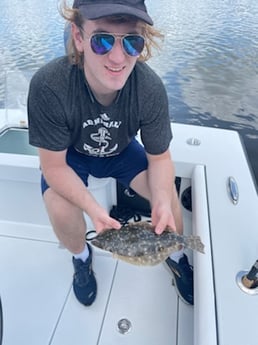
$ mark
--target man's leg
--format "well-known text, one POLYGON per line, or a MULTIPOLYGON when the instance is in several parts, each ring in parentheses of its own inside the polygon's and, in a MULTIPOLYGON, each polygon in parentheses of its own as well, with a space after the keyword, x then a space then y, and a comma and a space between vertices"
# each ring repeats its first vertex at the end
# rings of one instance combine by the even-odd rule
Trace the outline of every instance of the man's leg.
POLYGON ((85 239, 86 225, 82 210, 78 208, 49 188, 44 193, 44 199, 49 218, 58 239, 73 255, 73 263, 75 271, 73 279, 73 286, 75 295, 80 302, 85 305, 90 305, 95 301, 97 289, 96 281, 92 267, 92 252, 90 246, 86 245, 85 239))
POLYGON ((53 227, 55 233, 60 242, 71 252, 74 254, 78 254, 84 249, 85 243, 86 224, 84 219, 82 210, 78 208, 68 201, 53 191, 52 189, 48 188, 45 192, 43 196, 50 221, 53 227))
MULTIPOLYGON (((174 278, 175 286, 179 296, 185 303, 193 305, 194 301, 193 294, 193 270, 191 265, 189 265, 188 259, 183 250, 171 254, 171 256, 167 258, 166 263, 168 267, 174 278)), ((148 200, 150 200, 150 194, 147 179, 147 174, 146 170, 138 174, 131 182, 130 186, 134 191, 148 200)), ((175 185, 172 180, 171 182, 173 183, 172 198, 172 205, 171 205, 176 225, 177 232, 180 234, 183 234, 183 222, 180 204, 178 196, 175 185)))
MULTIPOLYGON (((138 174, 132 181, 130 185, 131 188, 137 193, 143 197, 148 200, 150 200, 150 194, 147 179, 147 174, 146 170, 138 174)), ((171 206, 173 214, 175 219, 176 227, 178 233, 181 234, 183 233, 183 225, 181 209, 175 185, 172 180, 173 191, 172 189, 172 204, 171 206)))

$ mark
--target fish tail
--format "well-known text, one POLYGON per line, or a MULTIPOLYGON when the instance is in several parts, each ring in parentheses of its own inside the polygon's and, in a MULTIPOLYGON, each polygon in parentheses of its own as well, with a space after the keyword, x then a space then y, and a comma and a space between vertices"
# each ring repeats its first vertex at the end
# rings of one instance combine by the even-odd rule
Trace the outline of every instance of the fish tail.
POLYGON ((201 241, 200 237, 198 236, 190 235, 192 236, 186 236, 184 241, 185 247, 189 248, 193 250, 195 250, 202 253, 206 253, 204 251, 204 245, 201 241))

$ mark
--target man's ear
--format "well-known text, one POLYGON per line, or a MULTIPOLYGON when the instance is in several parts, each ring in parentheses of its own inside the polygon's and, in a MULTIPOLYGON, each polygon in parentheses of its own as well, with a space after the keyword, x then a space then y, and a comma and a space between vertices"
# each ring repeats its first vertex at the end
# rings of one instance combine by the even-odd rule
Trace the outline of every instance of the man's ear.
POLYGON ((81 31, 73 22, 71 25, 71 31, 72 37, 74 41, 74 43, 78 52, 83 52, 84 44, 83 38, 81 32, 81 31))

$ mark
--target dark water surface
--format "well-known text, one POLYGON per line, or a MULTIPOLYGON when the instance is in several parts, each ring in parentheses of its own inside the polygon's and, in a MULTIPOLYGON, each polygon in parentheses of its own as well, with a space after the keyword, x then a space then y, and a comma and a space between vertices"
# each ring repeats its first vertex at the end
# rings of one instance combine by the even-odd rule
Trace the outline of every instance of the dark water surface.
MULTIPOLYGON (((171 117, 176 122, 233 129, 238 131, 243 138, 256 179, 258 182, 258 0, 198 0, 194 1, 178 0, 146 0, 147 5, 157 27, 161 29, 166 36, 161 52, 155 55, 150 62, 152 66, 162 78, 168 91, 171 117)), ((14 94, 27 86, 27 76, 51 59, 64 53, 63 44, 63 31, 64 23, 58 12, 56 0, 46 0, 42 2, 34 0, 1 0, 0 41, 0 108, 4 108, 7 102, 7 93, 14 94), (11 84, 6 88, 6 81, 10 80, 10 75, 16 75, 19 82, 11 84)))

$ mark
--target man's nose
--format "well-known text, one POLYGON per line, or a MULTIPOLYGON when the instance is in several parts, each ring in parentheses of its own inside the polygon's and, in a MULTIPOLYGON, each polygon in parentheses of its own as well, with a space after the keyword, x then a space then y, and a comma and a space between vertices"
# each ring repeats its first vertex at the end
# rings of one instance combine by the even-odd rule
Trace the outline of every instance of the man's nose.
POLYGON ((117 63, 122 62, 125 58, 126 53, 124 51, 122 44, 122 40, 119 38, 118 37, 115 41, 114 45, 112 49, 109 53, 109 58, 113 61, 117 63))

